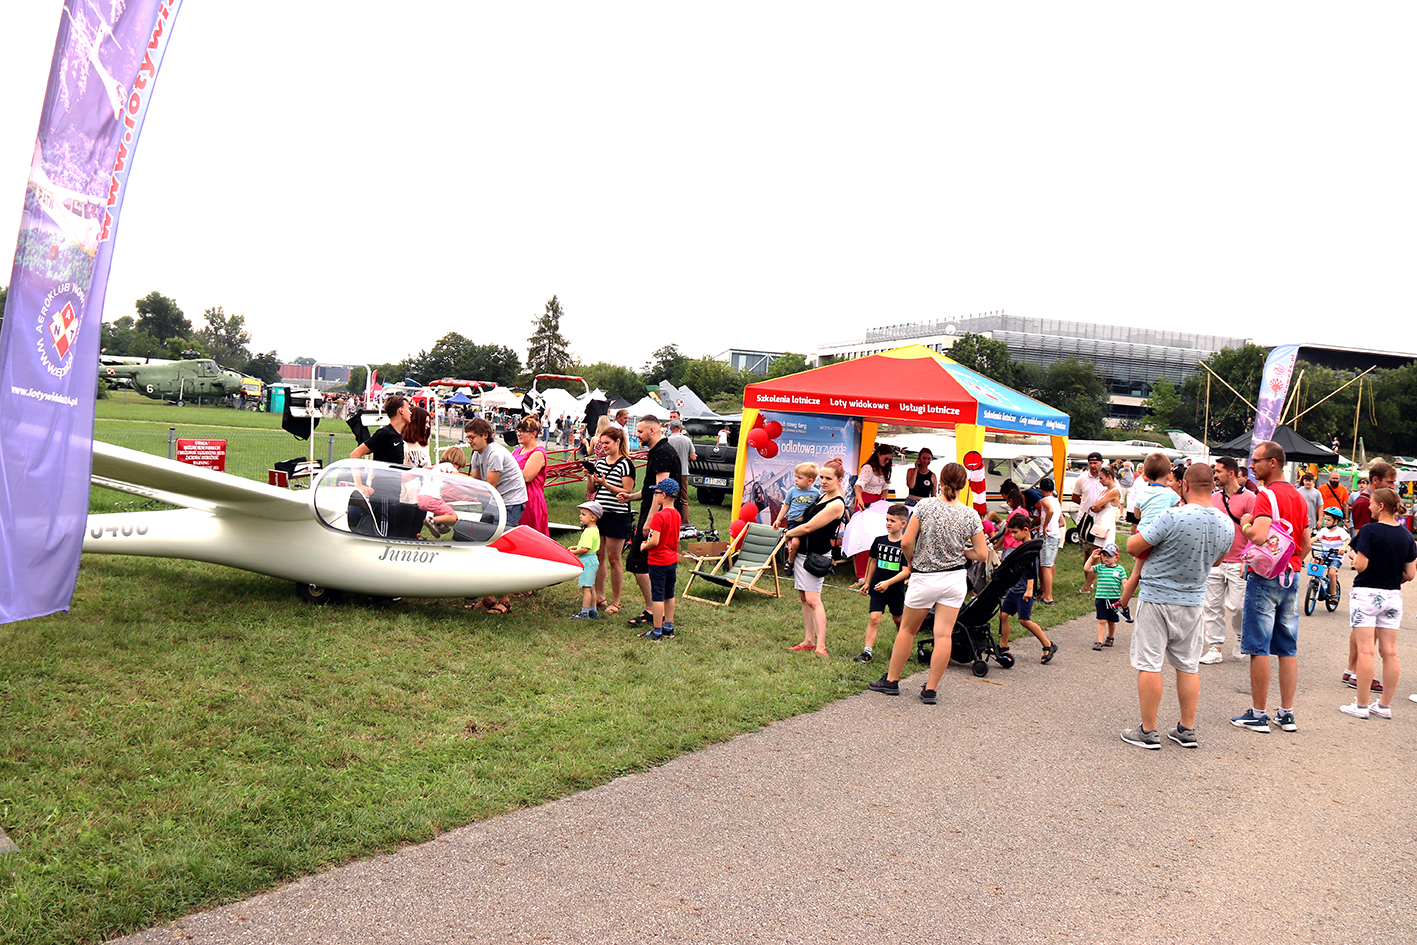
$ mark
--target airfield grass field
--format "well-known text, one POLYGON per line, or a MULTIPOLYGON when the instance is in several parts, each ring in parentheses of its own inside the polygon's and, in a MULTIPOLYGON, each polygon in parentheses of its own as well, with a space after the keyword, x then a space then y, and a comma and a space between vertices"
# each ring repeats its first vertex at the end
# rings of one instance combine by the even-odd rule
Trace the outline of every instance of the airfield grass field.
MULTIPOLYGON (((676 640, 657 644, 637 638, 625 619, 638 611, 627 594, 625 615, 592 623, 566 619, 580 604, 575 584, 560 585, 517 600, 507 617, 466 610, 464 600, 376 601, 355 596, 327 608, 302 604, 288 582, 194 562, 87 555, 83 561, 71 613, 0 626, 0 697, 6 709, 0 732, 0 822, 20 851, 0 858, 0 943, 94 942, 255 893, 295 877, 432 838, 451 828, 566 795, 858 692, 884 665, 853 663, 865 622, 866 600, 848 591, 849 568, 839 567, 826 592, 831 660, 787 651, 801 635, 800 607, 787 581, 781 601, 743 592, 728 609, 680 599, 676 640)), ((1091 601, 1075 594, 1081 567, 1075 550, 1059 560, 1056 607, 1035 612, 1048 627, 1091 610, 1091 601)), ((551 495, 552 520, 570 522, 583 490, 565 486, 551 495)), ((1016 635, 1020 663, 1036 660, 1037 644, 1016 635)), ((95 506, 108 509, 131 498, 96 491, 95 506)), ((201 427, 220 426, 207 410, 183 408, 201 427)), ((692 520, 705 525, 704 506, 693 507, 692 520)), ((728 509, 713 513, 726 534, 728 509)))

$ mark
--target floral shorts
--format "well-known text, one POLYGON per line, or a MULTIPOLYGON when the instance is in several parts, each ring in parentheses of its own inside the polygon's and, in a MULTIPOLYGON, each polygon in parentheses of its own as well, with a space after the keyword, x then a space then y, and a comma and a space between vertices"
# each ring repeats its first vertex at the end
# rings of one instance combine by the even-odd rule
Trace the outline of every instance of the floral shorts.
POLYGON ((1350 592, 1350 627, 1374 627, 1382 629, 1398 629, 1403 616, 1403 603, 1401 591, 1384 589, 1353 587, 1350 592))

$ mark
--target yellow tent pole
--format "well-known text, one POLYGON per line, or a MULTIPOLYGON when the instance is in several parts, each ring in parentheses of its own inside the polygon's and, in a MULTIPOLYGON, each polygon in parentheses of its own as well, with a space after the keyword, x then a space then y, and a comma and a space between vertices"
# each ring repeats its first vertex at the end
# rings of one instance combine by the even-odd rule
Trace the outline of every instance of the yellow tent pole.
POLYGON ((735 519, 741 509, 746 470, 747 450, 747 436, 754 427, 760 412, 757 408, 747 408, 743 410, 735 462, 735 472, 731 510, 735 519))
POLYGON ((1051 436, 1051 441, 1053 457, 1053 476, 1055 487, 1055 495, 1062 497, 1064 486, 1064 480, 1068 466, 1068 438, 1064 436, 1051 436))
MULTIPOLYGON (((982 453, 986 430, 984 426, 972 424, 955 424, 955 436, 957 448, 957 454, 956 461, 963 464, 965 456, 972 451, 978 451, 982 453)), ((959 500, 968 507, 972 504, 972 491, 967 484, 965 489, 960 495, 959 500)))

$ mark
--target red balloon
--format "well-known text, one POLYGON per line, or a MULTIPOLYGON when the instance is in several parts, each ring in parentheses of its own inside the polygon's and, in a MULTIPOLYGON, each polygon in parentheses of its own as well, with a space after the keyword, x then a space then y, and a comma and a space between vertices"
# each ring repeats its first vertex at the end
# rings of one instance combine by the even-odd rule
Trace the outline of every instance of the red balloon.
POLYGON ((761 428, 765 425, 765 421, 763 413, 759 413, 757 417, 753 426, 753 429, 761 428))
POLYGON ((775 421, 769 421, 762 426, 769 438, 775 440, 781 435, 783 428, 781 422, 775 421))
POLYGON ((779 446, 775 440, 770 439, 765 442, 758 445, 757 450, 763 458, 770 459, 776 456, 779 451, 779 446))
POLYGON ((740 510, 739 519, 745 521, 756 521, 760 511, 756 504, 752 502, 745 502, 740 510))
POLYGON ((748 523, 741 519, 737 519, 729 524, 730 535, 735 538, 737 537, 742 530, 746 528, 748 523))
POLYGON ((768 442, 769 438, 766 431, 761 428, 754 428, 748 434, 746 440, 747 444, 755 448, 761 449, 762 444, 768 442))

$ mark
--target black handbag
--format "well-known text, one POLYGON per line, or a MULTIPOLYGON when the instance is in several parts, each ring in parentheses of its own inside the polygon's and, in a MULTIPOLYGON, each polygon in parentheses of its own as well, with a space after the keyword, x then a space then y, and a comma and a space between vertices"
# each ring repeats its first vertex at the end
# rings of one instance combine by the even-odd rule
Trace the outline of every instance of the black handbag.
POLYGON ((834 571, 834 565, 830 555, 814 553, 807 553, 802 560, 802 565, 809 575, 820 577, 825 577, 834 571))

